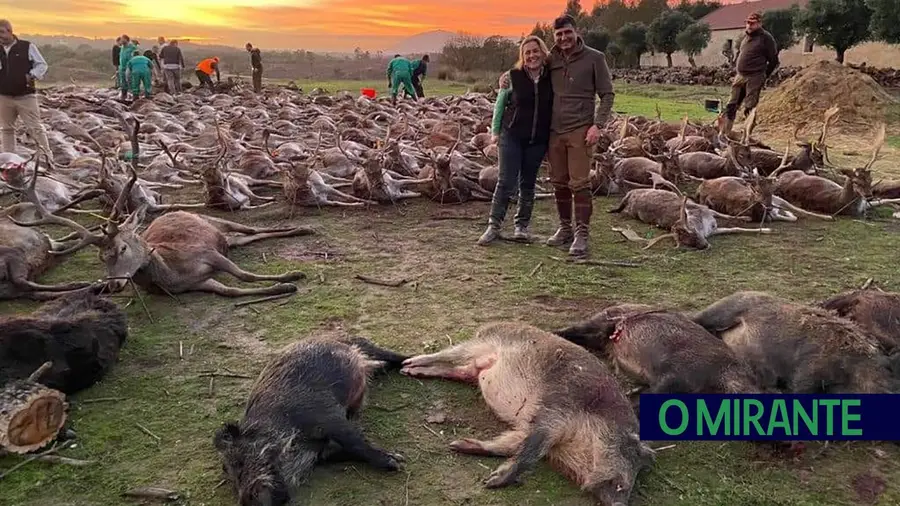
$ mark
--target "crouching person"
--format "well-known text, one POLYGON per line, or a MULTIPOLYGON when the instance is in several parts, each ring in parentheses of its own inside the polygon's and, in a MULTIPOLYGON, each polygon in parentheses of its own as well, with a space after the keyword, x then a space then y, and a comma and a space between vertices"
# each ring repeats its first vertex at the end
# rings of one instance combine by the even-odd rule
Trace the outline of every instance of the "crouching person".
POLYGON ((519 59, 510 73, 511 88, 500 90, 495 107, 491 133, 499 137, 499 179, 494 191, 491 210, 487 229, 478 241, 478 245, 487 245, 498 238, 513 193, 518 186, 518 208, 514 219, 515 227, 513 237, 518 240, 529 240, 528 230, 533 208, 537 174, 548 148, 553 95, 549 70, 546 65, 549 52, 543 41, 536 36, 529 36, 522 41, 519 48, 519 59))

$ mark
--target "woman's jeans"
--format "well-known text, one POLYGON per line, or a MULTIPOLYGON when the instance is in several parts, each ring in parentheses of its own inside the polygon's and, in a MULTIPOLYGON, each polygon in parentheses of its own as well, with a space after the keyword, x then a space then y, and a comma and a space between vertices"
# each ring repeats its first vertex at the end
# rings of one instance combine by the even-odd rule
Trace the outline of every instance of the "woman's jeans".
POLYGON ((518 185, 518 207, 514 222, 517 227, 527 227, 530 223, 534 202, 536 180, 538 171, 547 151, 548 143, 529 144, 504 131, 501 135, 499 142, 499 175, 498 182, 493 195, 489 224, 499 228, 505 217, 510 200, 518 185))

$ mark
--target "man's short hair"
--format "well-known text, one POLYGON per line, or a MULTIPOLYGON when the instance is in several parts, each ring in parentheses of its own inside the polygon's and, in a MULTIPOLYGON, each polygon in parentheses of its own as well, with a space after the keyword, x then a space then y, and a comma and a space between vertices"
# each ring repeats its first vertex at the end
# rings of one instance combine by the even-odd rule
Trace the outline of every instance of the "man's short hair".
POLYGON ((576 27, 576 23, 574 18, 567 14, 565 14, 555 19, 553 24, 554 30, 558 30, 563 28, 568 25, 572 26, 574 28, 576 27))
POLYGON ((429 55, 425 54, 427 55, 423 55, 422 60, 428 62, 430 61, 430 59, 429 55))
POLYGON ((394 57, 395 58, 401 57, 403 55, 397 54, 395 54, 394 57))

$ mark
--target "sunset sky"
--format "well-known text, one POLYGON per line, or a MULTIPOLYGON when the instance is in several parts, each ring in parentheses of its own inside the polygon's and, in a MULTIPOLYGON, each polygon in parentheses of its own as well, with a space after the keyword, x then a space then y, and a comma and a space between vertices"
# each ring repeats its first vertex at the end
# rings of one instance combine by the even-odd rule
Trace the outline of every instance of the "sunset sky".
MULTIPOLYGON (((430 30, 465 31, 484 35, 497 34, 514 36, 529 31, 537 20, 550 20, 562 10, 566 0, 410 0, 152 0, 144 2, 112 0, 36 0, 29 2, 2 0, 2 15, 12 22, 17 33, 113 38, 122 33, 143 37, 163 35, 169 37, 190 38, 211 43, 240 46, 249 41, 268 48, 299 48, 318 50, 382 49, 405 37, 430 30)), ((588 9, 594 2, 590 0, 582 2, 588 9)))

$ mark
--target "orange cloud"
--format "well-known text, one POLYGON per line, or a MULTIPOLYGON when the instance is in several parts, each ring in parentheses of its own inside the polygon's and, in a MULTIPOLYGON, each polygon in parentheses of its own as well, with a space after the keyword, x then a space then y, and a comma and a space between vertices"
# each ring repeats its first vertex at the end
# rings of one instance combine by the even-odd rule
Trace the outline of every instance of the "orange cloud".
POLYGON ((429 30, 465 31, 485 35, 494 34, 515 36, 529 31, 536 21, 546 21, 559 14, 564 3, 560 0, 540 0, 529 2, 514 0, 493 0, 489 4, 482 0, 414 0, 407 2, 392 0, 156 0, 144 4, 117 0, 42 0, 31 6, 27 2, 5 5, 3 15, 12 21, 17 32, 47 35, 58 34, 111 39, 122 32, 144 37, 160 35, 171 36, 187 34, 220 44, 241 45, 248 40, 270 48, 300 48, 314 50, 382 49, 405 37, 429 30))

